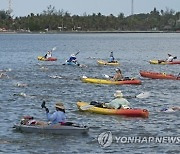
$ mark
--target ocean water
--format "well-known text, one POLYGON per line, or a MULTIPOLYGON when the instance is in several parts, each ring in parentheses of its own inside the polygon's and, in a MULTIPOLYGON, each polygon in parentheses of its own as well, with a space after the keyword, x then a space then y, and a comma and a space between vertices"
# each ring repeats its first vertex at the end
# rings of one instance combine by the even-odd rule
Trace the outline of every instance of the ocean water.
POLYGON ((0 70, 3 70, 10 78, 0 78, 0 126, 0 153, 100 153, 169 153, 180 153, 179 143, 180 145, 180 119, 179 121, 180 112, 164 113, 159 111, 165 107, 180 106, 180 82, 171 80, 153 80, 144 78, 140 76, 139 71, 142 70, 171 73, 177 75, 180 71, 180 65, 152 65, 147 62, 151 59, 165 59, 169 53, 180 58, 180 51, 179 46, 180 38, 180 34, 109 34, 104 33, 100 34, 0 34, 0 70), (13 124, 17 123, 23 115, 30 115, 40 119, 46 120, 45 112, 41 107, 42 100, 46 100, 46 105, 52 113, 54 110, 54 104, 59 101, 64 103, 66 110, 67 120, 86 125, 90 127, 88 134, 79 135, 75 134, 63 135, 35 134, 18 132, 13 130, 13 124), (93 100, 98 101, 109 101, 113 99, 113 95, 116 90, 121 90, 124 95, 134 96, 144 91, 148 91, 151 95, 145 99, 141 99, 133 98, 128 100, 133 108, 143 108, 149 110, 149 118, 145 119, 139 118, 129 118, 118 116, 114 116, 100 115, 78 111, 76 104, 77 101, 84 101, 89 102, 93 100), (103 85, 82 83, 80 79, 83 75, 102 78, 104 74, 113 75, 116 67, 106 66, 98 66, 96 62, 99 58, 107 60, 112 50, 114 52, 114 56, 120 63, 120 67, 124 76, 134 77, 142 80, 142 85, 103 85), (62 65, 69 56, 78 51, 80 51, 77 57, 79 63, 88 67, 79 67, 62 65), (48 50, 57 47, 52 56, 59 59, 54 62, 48 62, 38 61, 36 57, 45 55, 48 50), (137 137, 141 138, 156 137, 165 137, 163 141, 150 140, 152 141, 143 140, 130 143, 126 140, 129 137, 137 137), (103 133, 112 135, 112 144, 109 137, 105 138, 104 144, 100 144, 98 140, 103 133), (170 142, 166 137, 174 137, 176 142, 170 142), (55 79, 49 77, 56 75, 60 76, 63 78, 55 79), (24 87, 17 87, 18 83, 28 84, 24 87), (16 94, 25 93, 26 97, 16 95, 16 94))

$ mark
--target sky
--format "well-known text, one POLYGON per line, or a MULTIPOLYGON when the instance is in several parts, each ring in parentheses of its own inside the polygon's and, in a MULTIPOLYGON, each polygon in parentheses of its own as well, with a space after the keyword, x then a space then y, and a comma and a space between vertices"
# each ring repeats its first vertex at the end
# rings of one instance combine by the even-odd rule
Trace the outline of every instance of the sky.
MULTIPOLYGON (((32 13, 36 14, 39 13, 39 14, 43 12, 43 10, 47 10, 47 7, 50 5, 54 6, 56 10, 63 10, 68 12, 72 15, 83 15, 85 12, 87 15, 91 15, 94 13, 99 13, 99 12, 103 15, 108 15, 112 14, 115 16, 119 15, 120 13, 124 13, 125 16, 131 15, 131 4, 132 0, 11 0, 12 2, 11 7, 13 11, 11 15, 15 17, 21 16, 26 16, 32 13)), ((134 0, 133 14, 146 13, 148 13, 154 9, 155 6, 157 10, 166 10, 166 8, 171 9, 172 9, 176 12, 180 12, 180 0, 134 0)), ((0 0, 0 10, 7 10, 9 7, 9 0, 0 0)))

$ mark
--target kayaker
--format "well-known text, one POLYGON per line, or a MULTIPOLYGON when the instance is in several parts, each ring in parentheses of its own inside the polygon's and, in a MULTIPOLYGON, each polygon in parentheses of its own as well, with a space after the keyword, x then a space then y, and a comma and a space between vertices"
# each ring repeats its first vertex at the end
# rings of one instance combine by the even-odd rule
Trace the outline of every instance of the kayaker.
POLYGON ((115 59, 113 55, 113 51, 111 51, 109 61, 108 60, 109 63, 114 62, 115 62, 115 59))
POLYGON ((164 108, 159 111, 163 112, 171 112, 180 111, 180 107, 172 107, 170 108, 164 108))
POLYGON ((168 54, 168 57, 166 61, 168 62, 172 62, 174 58, 171 54, 168 54))
POLYGON ((46 109, 47 119, 53 124, 59 123, 64 124, 66 121, 65 111, 65 107, 64 107, 63 103, 56 103, 55 105, 56 111, 52 114, 49 113, 49 109, 47 107, 46 109))
POLYGON ((48 58, 47 59, 52 57, 52 51, 48 51, 46 55, 45 54, 44 58, 48 58))
POLYGON ((178 57, 174 57, 170 54, 168 54, 168 58, 165 60, 158 60, 158 63, 167 62, 174 62, 172 61, 178 57))
POLYGON ((119 90, 117 90, 114 95, 115 99, 108 103, 105 103, 104 102, 103 107, 111 108, 112 109, 118 109, 122 108, 125 109, 129 109, 130 107, 129 108, 130 103, 124 98, 123 99, 123 95, 121 91, 119 90))
POLYGON ((123 80, 124 77, 123 76, 120 69, 118 68, 116 68, 115 72, 116 70, 116 74, 113 76, 112 80, 116 81, 123 80))
POLYGON ((70 59, 66 61, 69 62, 77 63, 77 59, 75 55, 76 54, 71 54, 70 58, 68 58, 70 59))
POLYGON ((5 73, 1 73, 0 76, 0 78, 9 78, 9 76, 5 73))

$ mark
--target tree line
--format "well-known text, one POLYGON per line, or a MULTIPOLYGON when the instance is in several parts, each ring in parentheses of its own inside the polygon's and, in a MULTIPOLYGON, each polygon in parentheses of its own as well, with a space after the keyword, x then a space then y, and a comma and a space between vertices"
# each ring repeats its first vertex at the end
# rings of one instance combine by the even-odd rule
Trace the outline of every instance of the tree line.
POLYGON ((150 13, 144 13, 136 14, 125 17, 124 13, 119 13, 119 15, 115 16, 111 14, 107 16, 103 15, 100 13, 94 13, 91 15, 87 15, 85 12, 82 16, 76 15, 72 15, 68 12, 63 10, 59 10, 57 11, 54 7, 50 5, 42 13, 38 14, 31 13, 27 16, 21 17, 15 17, 14 19, 8 11, 0 10, 0 28, 16 31, 22 30, 28 30, 33 32, 40 31, 68 31, 66 32, 73 31, 180 31, 180 12, 175 12, 174 10, 166 8, 166 10, 162 10, 158 11, 155 7, 150 13))

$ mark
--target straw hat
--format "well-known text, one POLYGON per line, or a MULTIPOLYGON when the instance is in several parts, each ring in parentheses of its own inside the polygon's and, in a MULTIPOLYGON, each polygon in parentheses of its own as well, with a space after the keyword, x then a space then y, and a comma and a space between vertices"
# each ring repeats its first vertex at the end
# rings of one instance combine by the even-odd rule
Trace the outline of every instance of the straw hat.
POLYGON ((123 97, 123 95, 121 91, 119 90, 117 90, 114 95, 115 97, 119 97, 119 98, 123 97))
POLYGON ((61 102, 57 103, 56 102, 55 107, 61 109, 65 109, 64 105, 62 104, 64 103, 59 103, 61 102))

